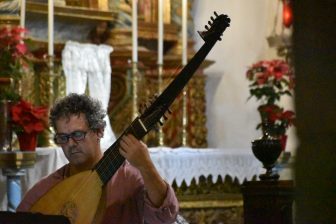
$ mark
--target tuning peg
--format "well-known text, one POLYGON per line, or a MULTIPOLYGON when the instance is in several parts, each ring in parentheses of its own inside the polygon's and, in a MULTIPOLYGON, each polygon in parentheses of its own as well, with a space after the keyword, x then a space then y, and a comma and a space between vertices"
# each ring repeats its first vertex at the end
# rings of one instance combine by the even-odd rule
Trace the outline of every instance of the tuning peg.
POLYGON ((140 114, 144 113, 144 111, 149 107, 144 103, 140 103, 138 110, 138 111, 140 114))
POLYGON ((156 124, 153 126, 153 131, 154 129, 157 133, 159 130, 159 126, 160 125, 156 124))
POLYGON ((148 109, 151 104, 153 104, 153 102, 159 97, 157 96, 159 95, 155 94, 153 95, 147 99, 147 102, 141 103, 140 103, 138 112, 142 114, 146 109, 148 109))
POLYGON ((158 97, 158 96, 159 95, 155 94, 153 95, 150 97, 149 97, 148 101, 151 105, 158 97))
POLYGON ((205 24, 205 29, 208 30, 209 30, 209 27, 206 25, 205 24))
POLYGON ((214 11, 214 14, 217 18, 218 16, 218 15, 216 11, 214 11))
POLYGON ((218 40, 221 41, 223 39, 219 37, 218 40))
POLYGON ((153 103, 149 101, 150 102, 144 102, 140 104, 140 109, 141 109, 145 110, 149 108, 149 106, 153 103))
POLYGON ((213 21, 215 20, 211 15, 210 19, 213 21))
POLYGON ((169 114, 172 114, 172 112, 169 107, 167 110, 169 114))
POLYGON ((208 23, 211 27, 213 23, 210 21, 208 21, 208 23))

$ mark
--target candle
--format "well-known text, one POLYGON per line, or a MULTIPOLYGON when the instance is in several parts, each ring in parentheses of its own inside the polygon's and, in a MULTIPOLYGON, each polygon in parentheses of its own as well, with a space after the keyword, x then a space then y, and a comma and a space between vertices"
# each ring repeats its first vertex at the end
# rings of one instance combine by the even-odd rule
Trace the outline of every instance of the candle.
POLYGON ((48 54, 49 56, 53 56, 54 54, 54 0, 48 0, 48 54))
POLYGON ((187 63, 187 16, 188 18, 187 9, 187 0, 182 0, 182 65, 186 65, 187 63))
POLYGON ((133 0, 132 3, 132 61, 135 63, 139 62, 138 61, 138 44, 137 40, 138 36, 138 26, 137 21, 138 17, 137 12, 137 0, 133 0))
POLYGON ((163 0, 159 0, 158 9, 158 64, 161 65, 163 64, 163 0))
POLYGON ((20 13, 20 27, 24 28, 25 26, 25 16, 26 6, 26 2, 25 0, 21 0, 20 13))

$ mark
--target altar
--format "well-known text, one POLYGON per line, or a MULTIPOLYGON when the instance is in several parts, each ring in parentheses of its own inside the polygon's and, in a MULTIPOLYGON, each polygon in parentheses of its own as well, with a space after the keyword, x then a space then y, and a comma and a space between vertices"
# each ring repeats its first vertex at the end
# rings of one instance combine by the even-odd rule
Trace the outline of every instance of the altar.
MULTIPOLYGON (((261 164, 253 155, 250 149, 218 149, 202 148, 198 149, 182 147, 178 148, 156 147, 150 149, 151 157, 161 175, 168 183, 172 184, 176 187, 181 187, 183 184, 189 186, 194 182, 199 183, 200 177, 210 177, 213 183, 217 182, 218 178, 225 178, 227 175, 241 183, 245 180, 250 180, 257 175, 263 172, 261 164)), ((48 148, 37 148, 36 154, 36 163, 34 167, 27 169, 26 175, 22 177, 21 181, 22 185, 22 195, 39 180, 67 163, 67 161, 60 147, 50 147, 48 148)), ((5 176, 0 175, 0 201, 1 210, 7 210, 6 181, 5 176)))

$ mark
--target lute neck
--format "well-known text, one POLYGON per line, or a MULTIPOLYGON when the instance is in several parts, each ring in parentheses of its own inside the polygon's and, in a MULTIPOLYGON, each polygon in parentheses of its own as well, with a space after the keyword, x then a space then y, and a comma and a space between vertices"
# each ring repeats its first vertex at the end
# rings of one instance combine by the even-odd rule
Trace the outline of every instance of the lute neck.
POLYGON ((144 133, 140 123, 139 122, 139 118, 136 118, 131 124, 123 133, 114 143, 114 144, 107 149, 104 153, 103 158, 97 163, 93 169, 97 172, 103 184, 105 185, 114 174, 124 162, 125 158, 120 154, 119 149, 119 143, 123 135, 130 134, 134 135, 137 139, 140 139, 145 136, 146 133, 144 133))
MULTIPOLYGON (((205 42, 198 52, 194 56, 189 62, 169 85, 162 93, 153 103, 148 109, 154 108, 160 106, 167 109, 172 104, 174 100, 183 89, 184 87, 201 64, 216 42, 218 40, 214 40, 205 42)), ((139 141, 143 137, 149 132, 152 127, 148 129, 144 127, 144 123, 140 119, 141 116, 134 120, 131 124, 115 142, 115 143, 106 150, 103 157, 97 164, 94 168, 97 172, 104 185, 105 185, 114 174, 124 162, 125 158, 119 153, 119 143, 121 138, 126 134, 131 134, 135 136, 139 141)))

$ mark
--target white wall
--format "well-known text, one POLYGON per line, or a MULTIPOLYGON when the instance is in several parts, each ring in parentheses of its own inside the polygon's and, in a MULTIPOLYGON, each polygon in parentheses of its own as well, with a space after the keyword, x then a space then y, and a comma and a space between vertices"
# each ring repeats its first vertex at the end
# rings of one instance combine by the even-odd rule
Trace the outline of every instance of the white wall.
MULTIPOLYGON (((268 46, 266 37, 270 35, 273 29, 276 11, 282 11, 277 0, 195 0, 193 11, 193 15, 195 27, 195 33, 194 38, 196 42, 195 48, 197 51, 203 42, 196 32, 198 30, 203 30, 214 10, 219 14, 227 14, 231 19, 231 26, 225 31, 221 42, 218 42, 209 54, 207 59, 215 61, 215 64, 208 68, 205 72, 207 76, 206 96, 207 98, 207 115, 208 143, 209 147, 218 148, 251 148, 251 141, 261 136, 261 131, 254 129, 260 121, 257 111, 258 102, 252 100, 246 101, 249 95, 248 82, 244 76, 248 66, 262 59, 272 59, 276 58, 276 51, 268 46)), ((293 151, 296 146, 296 140, 294 128, 290 128, 286 151, 293 151)), ((292 101, 289 97, 282 102, 285 107, 292 109, 292 101)), ((281 24, 281 14, 278 20, 277 33, 280 32, 279 28, 281 24)))

